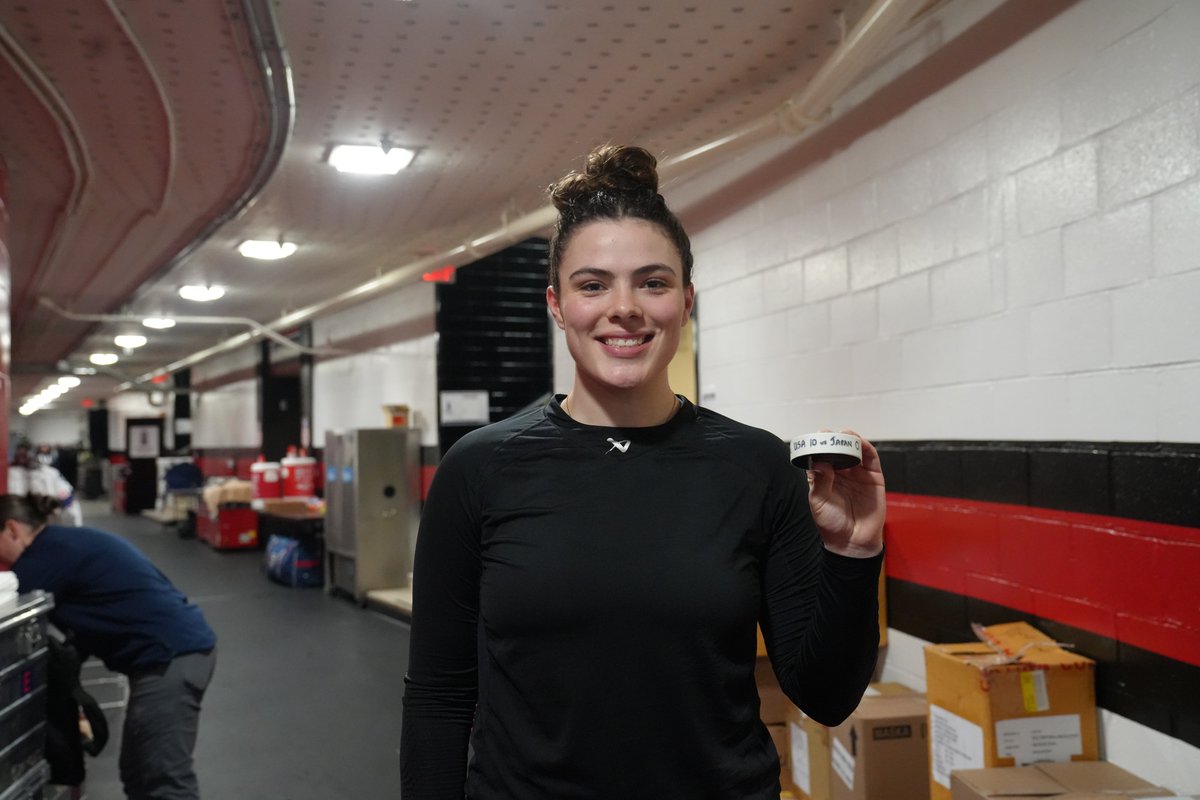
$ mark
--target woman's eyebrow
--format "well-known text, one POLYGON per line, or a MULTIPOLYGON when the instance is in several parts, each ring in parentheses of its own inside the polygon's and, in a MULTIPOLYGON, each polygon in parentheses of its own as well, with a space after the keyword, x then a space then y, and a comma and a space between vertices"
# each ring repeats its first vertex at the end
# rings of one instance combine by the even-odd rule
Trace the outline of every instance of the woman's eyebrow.
MULTIPOLYGON (((585 277, 610 278, 615 274, 611 271, 591 266, 585 266, 579 268, 571 273, 569 278, 585 277)), ((632 274, 637 278, 661 272, 675 274, 675 270, 667 264, 659 263, 653 263, 635 269, 632 274)))

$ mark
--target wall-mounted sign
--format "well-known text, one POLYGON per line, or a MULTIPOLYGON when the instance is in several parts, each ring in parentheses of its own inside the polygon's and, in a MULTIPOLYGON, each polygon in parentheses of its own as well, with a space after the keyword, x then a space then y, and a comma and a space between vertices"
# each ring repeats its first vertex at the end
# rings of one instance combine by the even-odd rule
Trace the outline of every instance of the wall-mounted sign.
POLYGON ((129 443, 127 457, 132 458, 157 458, 160 454, 161 445, 160 438, 160 428, 156 425, 129 425, 128 430, 129 443))
POLYGON ((440 421, 443 426, 466 425, 483 425, 490 423, 489 408, 489 392, 485 390, 449 390, 440 392, 440 421))

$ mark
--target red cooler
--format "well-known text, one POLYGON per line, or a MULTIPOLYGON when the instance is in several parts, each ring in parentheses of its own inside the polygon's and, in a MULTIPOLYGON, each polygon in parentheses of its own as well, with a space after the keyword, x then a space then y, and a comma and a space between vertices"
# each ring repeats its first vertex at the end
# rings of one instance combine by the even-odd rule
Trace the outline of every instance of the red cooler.
POLYGON ((315 457, 303 456, 287 456, 280 461, 283 488, 282 497, 305 498, 314 496, 317 464, 315 457))
POLYGON ((250 470, 255 498, 279 498, 283 496, 284 487, 281 478, 281 463, 260 461, 251 464, 250 470))

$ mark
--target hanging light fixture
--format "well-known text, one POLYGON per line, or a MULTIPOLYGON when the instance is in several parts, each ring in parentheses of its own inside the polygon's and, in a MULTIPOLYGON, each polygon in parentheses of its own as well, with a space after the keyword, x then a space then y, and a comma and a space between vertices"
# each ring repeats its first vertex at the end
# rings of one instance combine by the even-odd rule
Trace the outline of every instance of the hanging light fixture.
POLYGON ((385 137, 378 145, 336 145, 331 147, 327 161, 340 172, 347 173, 375 175, 393 175, 410 165, 415 155, 415 150, 393 146, 390 140, 385 137))
POLYGON ((185 285, 179 288, 179 294, 181 298, 196 302, 209 302, 223 297, 225 293, 224 287, 213 285, 185 285))
POLYGON ((120 334, 114 337, 114 343, 119 347, 127 349, 134 349, 143 346, 147 343, 147 338, 139 334, 120 334))
POLYGON ((238 245, 238 251, 243 257, 261 260, 277 260, 285 258, 296 252, 297 246, 294 242, 262 240, 245 240, 238 245))

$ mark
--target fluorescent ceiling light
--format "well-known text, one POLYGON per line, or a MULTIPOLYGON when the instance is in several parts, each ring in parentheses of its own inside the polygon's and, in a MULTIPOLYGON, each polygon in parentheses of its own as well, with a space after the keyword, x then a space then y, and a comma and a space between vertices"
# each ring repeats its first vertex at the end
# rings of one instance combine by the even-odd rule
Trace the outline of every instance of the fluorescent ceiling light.
POLYGON ((68 388, 78 387, 81 383, 81 379, 74 376, 63 376, 58 379, 58 385, 68 388))
POLYGON ((92 353, 89 358, 90 362, 99 366, 106 366, 114 364, 119 360, 117 355, 112 353, 92 353))
POLYGON ((76 375, 92 375, 96 374, 96 370, 91 367, 77 367, 72 370, 76 375))
POLYGON ((290 242, 259 240, 245 240, 238 247, 238 252, 245 257, 262 260, 276 260, 285 258, 297 251, 297 244, 290 242))
POLYGON ((53 385, 47 387, 43 390, 42 394, 52 398, 56 398, 67 392, 67 388, 54 383, 53 385))
POLYGON ((347 173, 381 175, 394 175, 409 165, 413 159, 415 152, 404 148, 392 147, 385 152, 381 146, 375 145, 366 146, 358 145, 337 145, 332 148, 327 161, 340 172, 347 173))
POLYGON ((146 327, 159 330, 173 328, 176 323, 174 319, 159 317, 148 317, 142 320, 142 325, 146 327))
POLYGON ((117 346, 130 349, 140 347, 147 343, 147 338, 139 334, 121 334, 114 337, 114 342, 117 346))
POLYGON ((39 409, 24 405, 19 408, 19 413, 24 416, 29 416, 36 412, 39 409))
POLYGON ((179 290, 179 295, 184 299, 197 302, 206 302, 218 299, 224 296, 225 292, 224 288, 220 286, 190 285, 184 285, 179 290))

